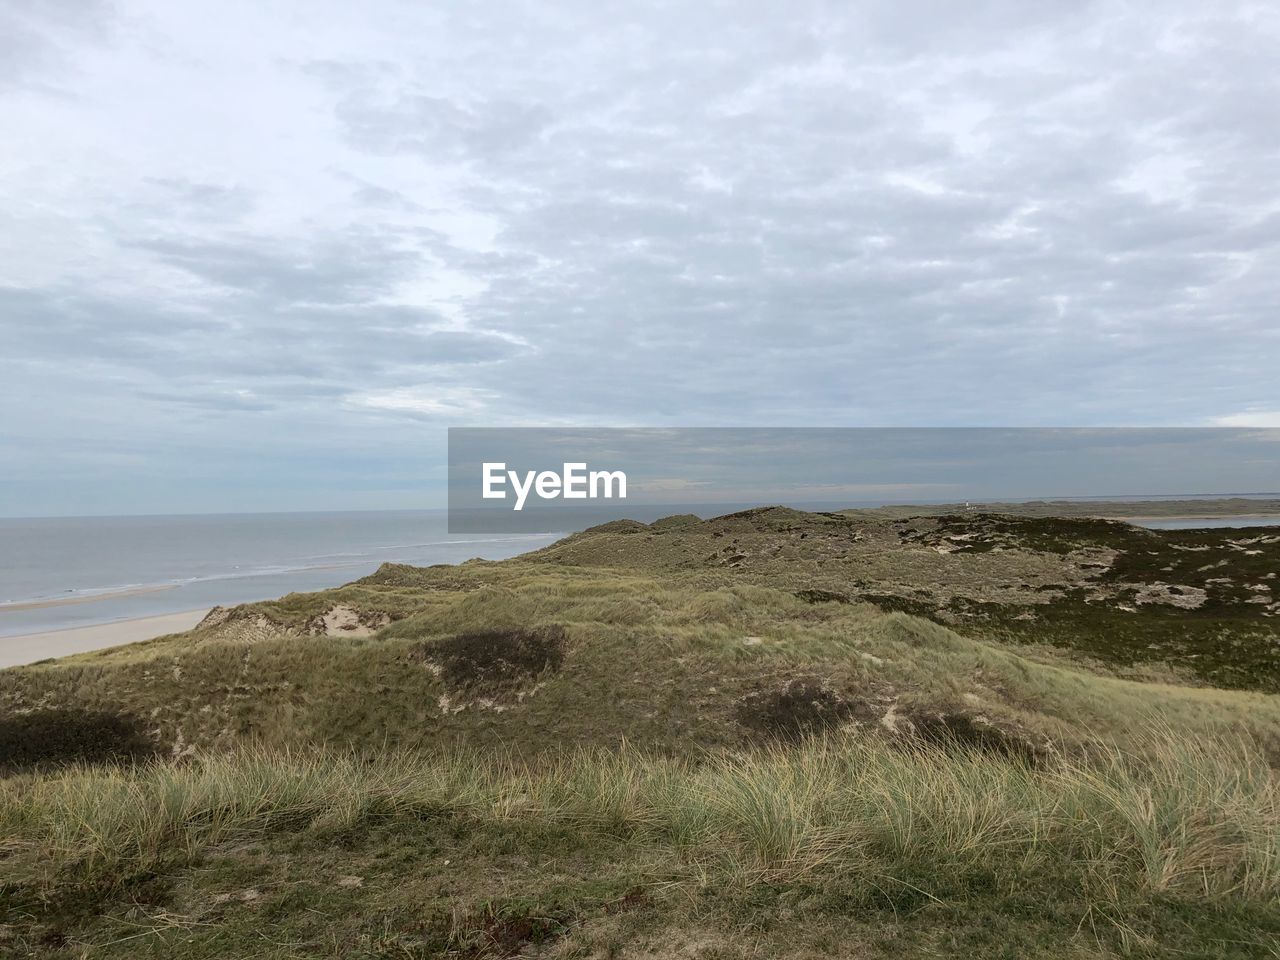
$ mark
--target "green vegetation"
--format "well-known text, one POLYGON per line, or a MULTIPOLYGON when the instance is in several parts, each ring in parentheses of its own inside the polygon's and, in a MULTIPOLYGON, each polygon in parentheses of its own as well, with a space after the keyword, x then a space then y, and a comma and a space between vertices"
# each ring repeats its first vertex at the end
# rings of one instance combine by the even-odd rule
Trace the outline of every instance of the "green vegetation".
POLYGON ((67 762, 106 762, 136 760, 155 755, 157 747, 144 723, 138 718, 110 711, 78 708, 36 708, 0 717, 0 773, 44 768, 53 769, 67 762))
POLYGON ((924 516, 894 520, 847 514, 807 514, 776 508, 723 517, 673 532, 643 528, 578 535, 539 553, 545 562, 726 575, 735 582, 787 587, 804 595, 822 594, 922 616, 979 639, 1052 646, 1085 655, 1112 669, 1160 670, 1168 677, 1220 687, 1280 692, 1280 646, 1274 642, 1280 605, 1280 530, 1273 528, 1153 531, 1095 518, 1035 518, 979 514, 924 516))
POLYGON ((1146 740, 1140 759, 1115 752, 1041 768, 976 752, 897 748, 846 740, 681 761, 623 752, 559 757, 536 768, 467 755, 352 757, 239 753, 129 771, 71 770, 53 777, 7 780, 0 791, 0 823, 12 840, 1 895, 10 914, 42 919, 11 934, 13 948, 58 943, 103 957, 312 956, 500 956, 541 945, 551 956, 592 956, 604 949, 649 956, 704 941, 698 956, 813 955, 844 939, 871 957, 952 946, 998 956, 1169 955, 1265 957, 1280 932, 1280 791, 1266 763, 1239 745, 1195 744, 1165 735, 1146 740))
POLYGON ((511 561, 421 569, 393 566, 340 589, 217 611, 190 633, 0 673, 0 944, 0 954, 42 957, 904 957, 1280 957, 1280 632, 1275 614, 1280 530, 1148 531, 1098 519, 952 515, 900 519, 769 509, 718 518, 611 524, 511 561), (66 731, 33 748, 30 729, 66 731))

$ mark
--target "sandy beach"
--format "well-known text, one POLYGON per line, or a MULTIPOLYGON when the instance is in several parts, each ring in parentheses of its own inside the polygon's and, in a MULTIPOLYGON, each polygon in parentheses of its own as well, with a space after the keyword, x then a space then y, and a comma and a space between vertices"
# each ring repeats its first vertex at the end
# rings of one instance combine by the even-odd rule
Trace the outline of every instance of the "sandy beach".
POLYGON ((166 584, 141 587, 135 587, 63 597, 53 597, 43 599, 0 603, 0 612, 51 608, 68 605, 88 603, 127 598, 155 593, 173 589, 173 585, 166 584))
POLYGON ((209 611, 203 608, 184 612, 124 620, 103 624, 0 638, 0 668, 32 663, 47 658, 58 657, 140 641, 192 629, 209 611))

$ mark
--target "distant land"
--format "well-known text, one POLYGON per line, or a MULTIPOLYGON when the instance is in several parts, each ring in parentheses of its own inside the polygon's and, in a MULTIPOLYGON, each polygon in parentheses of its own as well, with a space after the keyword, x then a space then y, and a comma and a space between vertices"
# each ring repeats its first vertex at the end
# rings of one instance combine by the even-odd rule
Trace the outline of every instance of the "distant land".
POLYGON ((839 511, 849 516, 866 515, 898 519, 916 516, 937 516, 968 513, 991 513, 1024 517, 1096 518, 1129 520, 1144 519, 1212 519, 1230 517, 1280 517, 1280 498, 1237 497, 1130 500, 1057 499, 1010 502, 977 502, 919 505, 906 504, 839 511))

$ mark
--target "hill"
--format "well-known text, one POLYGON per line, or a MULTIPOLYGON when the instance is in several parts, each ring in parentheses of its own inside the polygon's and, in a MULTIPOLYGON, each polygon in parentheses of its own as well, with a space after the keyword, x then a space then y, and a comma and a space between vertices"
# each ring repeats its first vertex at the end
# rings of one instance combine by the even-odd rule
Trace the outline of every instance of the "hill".
POLYGON ((1117 955, 1274 956, 1280 859, 1275 763, 1280 756, 1280 530, 1150 531, 1103 519, 964 514, 904 518, 768 508, 716 518, 610 523, 516 559, 420 569, 390 565, 346 587, 214 612, 191 633, 0 673, 0 760, 10 768, 0 799, 8 871, 0 889, 14 955, 93 956, 790 956, 849 955, 1100 956, 1117 955), (148 760, 140 766, 59 767, 66 760, 148 760), (284 936, 265 942, 256 936, 268 918, 284 936))

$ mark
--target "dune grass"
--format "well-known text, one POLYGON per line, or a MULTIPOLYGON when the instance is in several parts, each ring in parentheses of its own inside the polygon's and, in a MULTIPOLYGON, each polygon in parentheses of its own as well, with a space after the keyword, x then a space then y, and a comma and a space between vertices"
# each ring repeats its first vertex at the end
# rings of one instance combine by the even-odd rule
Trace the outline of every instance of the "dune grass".
MULTIPOLYGON (((0 781, 0 824, 5 862, 0 903, 30 916, 99 910, 113 898, 128 898, 137 879, 192 870, 209 852, 246 839, 292 834, 351 838, 381 827, 447 820, 455 831, 496 831, 527 845, 539 834, 555 834, 557 853, 607 841, 645 861, 672 865, 648 883, 699 890, 816 887, 850 896, 926 905, 979 900, 1005 893, 1086 904, 1117 931, 1136 929, 1147 905, 1156 901, 1269 911, 1280 897, 1280 783, 1263 759, 1241 744, 1191 741, 1166 731, 1145 732, 1132 753, 1099 747, 1091 756, 1037 766, 981 754, 845 740, 815 741, 801 747, 678 759, 628 750, 571 753, 534 765, 467 754, 424 756, 400 752, 375 758, 328 754, 252 751, 125 767, 85 767, 0 781)), ((1245 942, 1265 944, 1266 932, 1242 931, 1245 942)))
MULTIPOLYGON (((514 745, 527 752, 628 742, 671 753, 741 745, 750 733, 735 720, 736 705, 756 688, 783 685, 794 676, 815 676, 850 701, 889 696, 905 711, 961 710, 1007 724, 1034 738, 1064 742, 1096 734, 1125 746, 1130 731, 1154 720, 1194 737, 1249 736, 1280 758, 1280 698, 1255 692, 1139 682, 1088 670, 1066 659, 967 637, 931 621, 862 604, 809 603, 782 589, 693 578, 626 576, 608 571, 492 564, 450 570, 450 587, 425 592, 430 608, 390 624, 372 638, 323 637, 275 629, 245 641, 212 629, 169 640, 0 673, 0 708, 114 709, 145 720, 166 752, 233 747, 251 741, 299 748, 316 742, 353 748, 514 745), (414 651, 471 632, 550 627, 565 629, 563 662, 493 707, 429 669, 414 651)), ((296 610, 299 623, 334 601, 335 592, 284 597, 276 606, 296 610)))
MULTIPOLYGON (((897 531, 772 510, 762 518, 572 538, 524 559, 419 570, 397 566, 340 589, 245 606, 188 634, 0 673, 0 848, 0 955, 58 958, 549 957, 685 958, 867 956, 1280 958, 1280 698, 1258 689, 1214 689, 1179 661, 1083 658, 1081 649, 1112 646, 1108 620, 1090 621, 1088 644, 1008 643, 999 618, 960 623, 858 600, 852 586, 880 578, 927 585, 936 574, 982 598, 1034 592, 1067 572, 1065 555, 1009 550, 951 554, 901 543, 897 531), (341 604, 377 626, 373 636, 325 634, 325 614, 341 604), (105 719, 140 736, 100 743, 105 719), (73 756, 114 762, 65 766, 73 756)), ((1175 633, 1219 613, 1143 611, 1175 633)), ((1054 627, 1053 606, 1035 603, 1026 630, 1054 627)), ((1232 634, 1224 641, 1249 651, 1271 635, 1232 634)), ((1258 618, 1261 604, 1235 598, 1258 618)))

